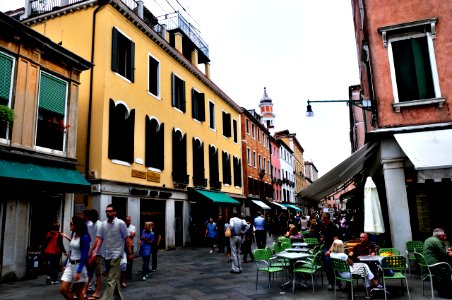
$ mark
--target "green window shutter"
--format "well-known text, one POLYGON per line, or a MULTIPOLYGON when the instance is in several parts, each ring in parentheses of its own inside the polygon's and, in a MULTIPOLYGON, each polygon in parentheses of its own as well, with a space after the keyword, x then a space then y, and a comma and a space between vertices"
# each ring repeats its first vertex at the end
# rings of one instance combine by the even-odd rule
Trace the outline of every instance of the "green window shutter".
POLYGON ((13 64, 13 59, 7 56, 0 53, 0 104, 8 105, 11 87, 11 80, 13 64), (5 101, 6 99, 6 103, 4 103, 5 101))
POLYGON ((39 97, 39 108, 65 116, 65 109, 67 89, 67 82, 64 81, 50 75, 42 72, 41 75, 39 97))

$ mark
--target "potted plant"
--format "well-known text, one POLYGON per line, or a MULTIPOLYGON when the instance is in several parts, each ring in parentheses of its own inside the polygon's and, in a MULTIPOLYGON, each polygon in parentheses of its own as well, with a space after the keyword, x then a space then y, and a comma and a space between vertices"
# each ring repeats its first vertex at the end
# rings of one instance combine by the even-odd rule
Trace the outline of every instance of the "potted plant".
POLYGON ((6 124, 7 127, 11 127, 13 125, 15 114, 13 109, 8 106, 4 105, 0 105, 0 123, 2 123, 6 124))

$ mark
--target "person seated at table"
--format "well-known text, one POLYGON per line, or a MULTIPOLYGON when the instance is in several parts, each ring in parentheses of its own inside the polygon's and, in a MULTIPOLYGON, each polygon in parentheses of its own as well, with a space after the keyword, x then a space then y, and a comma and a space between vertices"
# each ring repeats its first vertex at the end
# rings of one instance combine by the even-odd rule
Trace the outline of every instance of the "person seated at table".
POLYGON ((451 281, 451 274, 450 267, 452 264, 452 250, 446 242, 447 236, 442 228, 437 228, 433 230, 433 235, 425 240, 423 250, 425 258, 428 264, 431 265, 436 263, 445 262, 449 264, 449 268, 444 264, 434 268, 433 267, 431 272, 435 274, 434 278, 435 280, 434 285, 437 290, 440 297, 445 298, 452 299, 452 289, 450 289, 451 281))
POLYGON ((349 255, 351 259, 355 262, 359 262, 358 256, 369 255, 376 255, 376 252, 375 245, 369 242, 369 238, 367 233, 364 232, 360 234, 360 243, 355 246, 351 251, 349 249, 349 255))
POLYGON ((303 236, 297 229, 296 225, 292 224, 289 225, 289 230, 286 232, 285 237, 297 239, 302 239, 303 237, 303 236))
POLYGON ((319 239, 320 237, 320 235, 318 231, 316 226, 312 226, 310 227, 309 228, 309 232, 303 235, 304 238, 315 238, 319 239))
MULTIPOLYGON (((344 244, 342 240, 338 239, 333 242, 329 252, 330 258, 339 259, 347 261, 350 265, 350 270, 351 274, 360 276, 364 278, 365 286, 368 292, 370 292, 372 288, 382 288, 378 279, 374 275, 366 263, 354 262, 351 259, 344 251, 344 244)), ((344 278, 350 278, 350 273, 344 273, 339 273, 339 275, 344 278)))

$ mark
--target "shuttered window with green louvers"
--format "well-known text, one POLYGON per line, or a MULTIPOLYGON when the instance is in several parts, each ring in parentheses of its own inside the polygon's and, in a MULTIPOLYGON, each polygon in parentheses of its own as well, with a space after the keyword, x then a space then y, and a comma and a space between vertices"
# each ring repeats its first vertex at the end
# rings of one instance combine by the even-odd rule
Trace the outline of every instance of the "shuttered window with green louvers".
POLYGON ((40 87, 39 96, 39 108, 45 110, 49 112, 53 112, 63 116, 65 115, 66 100, 67 90, 67 82, 59 79, 46 73, 42 72, 41 75, 40 87))
POLYGON ((11 91, 11 84, 13 65, 14 61, 13 58, 6 55, 0 52, 0 105, 8 105, 11 91))

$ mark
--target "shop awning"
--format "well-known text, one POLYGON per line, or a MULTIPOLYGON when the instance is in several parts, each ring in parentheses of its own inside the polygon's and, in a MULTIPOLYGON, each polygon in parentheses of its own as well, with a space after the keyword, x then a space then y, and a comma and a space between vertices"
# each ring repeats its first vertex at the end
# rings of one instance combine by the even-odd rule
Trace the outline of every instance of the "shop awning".
POLYGON ((36 183, 45 183, 60 184, 64 186, 64 190, 68 192, 89 191, 90 183, 76 170, 59 167, 54 167, 39 165, 31 163, 4 160, 0 160, 0 178, 8 180, 25 180, 36 183))
POLYGON ((394 136, 400 146, 413 164, 416 170, 446 168, 452 168, 452 157, 451 153, 452 147, 452 129, 448 129, 444 130, 435 130, 418 132, 394 134, 394 136))
POLYGON ((332 192, 341 185, 344 184, 363 169, 366 162, 377 150, 378 148, 376 143, 369 143, 364 146, 338 165, 300 192, 299 196, 302 200, 304 198, 312 200, 319 201, 332 192))
POLYGON ((282 203, 282 205, 287 207, 290 208, 295 209, 297 211, 301 211, 301 209, 299 207, 295 206, 296 205, 282 203))
POLYGON ((213 203, 220 204, 227 204, 240 205, 240 202, 236 200, 222 192, 211 191, 201 190, 194 190, 195 195, 200 195, 206 199, 213 202, 213 203))
POLYGON ((263 202, 259 200, 252 200, 252 202, 259 206, 263 209, 266 210, 270 210, 271 208, 263 202))
POLYGON ((271 202, 269 203, 279 207, 280 208, 284 210, 287 210, 287 207, 283 205, 279 204, 281 203, 275 202, 271 202))
POLYGON ((418 172, 417 176, 418 182, 424 182, 427 180, 432 180, 436 182, 440 182, 446 178, 452 178, 452 156, 450 152, 452 148, 452 129, 446 129, 444 130, 434 130, 417 132, 394 134, 395 138, 418 172))

